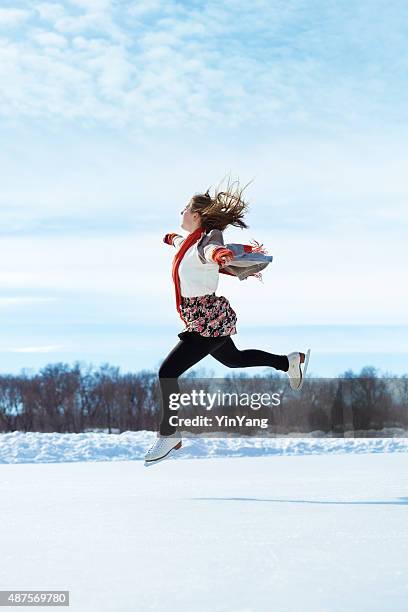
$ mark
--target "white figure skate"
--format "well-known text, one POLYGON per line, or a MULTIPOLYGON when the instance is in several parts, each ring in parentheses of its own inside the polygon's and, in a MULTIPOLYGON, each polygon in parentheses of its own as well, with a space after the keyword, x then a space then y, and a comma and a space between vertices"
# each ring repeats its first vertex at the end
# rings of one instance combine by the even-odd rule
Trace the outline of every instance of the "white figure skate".
POLYGON ((295 390, 299 390, 302 388, 308 365, 311 350, 309 348, 306 354, 299 352, 293 352, 287 355, 289 362, 289 369, 287 373, 290 382, 291 388, 295 390), (300 360, 303 356, 303 361, 300 360), (303 371, 301 370, 303 365, 303 371))
POLYGON ((172 451, 177 450, 182 447, 182 439, 180 434, 177 430, 175 433, 169 436, 163 436, 157 433, 157 439, 145 455, 145 461, 144 465, 147 467, 157 463, 167 458, 172 451))

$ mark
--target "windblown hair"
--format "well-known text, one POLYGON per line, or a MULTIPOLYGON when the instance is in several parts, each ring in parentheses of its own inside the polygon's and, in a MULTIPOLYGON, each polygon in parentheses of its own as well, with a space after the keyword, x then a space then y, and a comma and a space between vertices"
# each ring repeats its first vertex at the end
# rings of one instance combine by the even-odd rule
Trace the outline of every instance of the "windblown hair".
POLYGON ((220 189, 221 182, 215 190, 214 197, 211 197, 208 188, 205 194, 195 194, 191 199, 191 208, 192 212, 199 212, 201 217, 201 226, 207 231, 215 228, 222 231, 230 225, 238 227, 242 229, 250 227, 244 222, 243 218, 248 209, 248 203, 242 199, 242 193, 249 183, 242 188, 239 185, 239 181, 231 182, 228 179, 228 184, 224 190, 220 189), (235 182, 237 184, 234 189, 235 182))

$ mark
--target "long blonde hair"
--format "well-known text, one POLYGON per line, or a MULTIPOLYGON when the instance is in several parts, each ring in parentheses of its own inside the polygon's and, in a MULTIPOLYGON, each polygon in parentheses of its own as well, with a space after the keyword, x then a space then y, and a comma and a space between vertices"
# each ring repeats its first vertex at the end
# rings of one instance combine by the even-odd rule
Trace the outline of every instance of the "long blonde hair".
POLYGON ((218 185, 212 198, 208 188, 205 194, 195 194, 191 199, 191 212, 200 212, 201 221, 201 225, 206 231, 215 228, 223 231, 227 226, 232 225, 243 229, 249 227, 243 219, 244 215, 248 210, 248 203, 242 199, 242 195, 243 191, 252 181, 242 188, 239 185, 239 180, 231 182, 229 178, 226 188, 222 189, 222 180, 218 185))

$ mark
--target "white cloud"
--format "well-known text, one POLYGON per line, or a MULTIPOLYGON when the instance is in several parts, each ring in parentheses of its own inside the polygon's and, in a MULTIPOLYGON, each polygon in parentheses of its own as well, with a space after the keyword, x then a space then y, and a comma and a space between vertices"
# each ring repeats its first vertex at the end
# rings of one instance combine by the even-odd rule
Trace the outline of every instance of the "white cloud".
POLYGON ((81 8, 86 11, 93 12, 105 12, 110 8, 112 4, 112 0, 69 0, 70 4, 81 8))
POLYGON ((166 0, 144 0, 143 2, 133 3, 129 3, 126 8, 128 14, 134 17, 142 17, 149 13, 158 12, 162 15, 168 10, 173 8, 173 2, 166 0))
POLYGON ((38 13, 41 19, 53 22, 63 17, 65 13, 65 10, 63 5, 55 3, 40 3, 35 6, 35 9, 38 13))
POLYGON ((49 46, 54 46, 64 48, 67 46, 67 41, 65 37, 55 33, 56 32, 51 32, 43 30, 39 30, 32 33, 32 38, 41 45, 48 47, 49 46))
POLYGON ((18 25, 23 22, 29 19, 31 12, 27 10, 19 9, 0 8, 0 27, 12 27, 18 25))
MULTIPOLYGON (((280 2, 211 2, 189 5, 174 2, 116 3, 105 0, 79 0, 65 3, 39 3, 28 26, 4 43, 0 60, 4 77, 10 85, 2 111, 9 119, 25 117, 103 121, 115 126, 204 128, 209 126, 256 126, 309 128, 319 125, 334 131, 338 124, 349 128, 378 121, 379 114, 387 111, 389 121, 405 112, 405 94, 401 95, 401 79, 405 78, 402 28, 397 5, 392 11, 379 10, 373 15, 369 2, 350 9, 334 2, 322 3, 306 11, 304 6, 280 2), (49 43, 44 49, 34 46, 33 37, 40 20, 47 20, 49 43), (70 77, 73 71, 81 74, 81 97, 75 95, 76 88, 70 77), (75 39, 59 56, 53 49, 65 40, 75 39), (389 33, 389 44, 378 45, 379 36, 384 38, 384 30, 389 33), (12 64, 7 64, 9 48, 15 49, 12 64), (52 65, 45 62, 47 54, 52 56, 52 65)), ((14 9, 2 9, 3 20, 22 21, 30 12, 14 9)))
MULTIPOLYGON (((20 305, 25 305, 40 304, 46 302, 53 302, 58 301, 59 298, 55 297, 35 297, 31 296, 23 297, 4 297, 0 296, 0 307, 14 307, 20 305)), ((3 288, 7 283, 7 278, 9 283, 13 281, 16 285, 16 280, 20 280, 21 283, 21 277, 17 276, 14 274, 4 275, 0 273, 0 281, 3 288), (4 281, 6 281, 4 285, 4 281)))
POLYGON ((118 98, 122 98, 121 90, 128 84, 130 77, 134 74, 135 70, 132 64, 126 56, 124 49, 119 46, 110 45, 101 50, 99 56, 87 61, 87 66, 94 70, 96 69, 98 73, 98 84, 102 94, 113 99, 118 98))
POLYGON ((15 353, 52 353, 62 351, 65 347, 62 345, 49 345, 45 346, 38 346, 15 348, 4 348, 0 347, 0 353, 6 352, 15 353))

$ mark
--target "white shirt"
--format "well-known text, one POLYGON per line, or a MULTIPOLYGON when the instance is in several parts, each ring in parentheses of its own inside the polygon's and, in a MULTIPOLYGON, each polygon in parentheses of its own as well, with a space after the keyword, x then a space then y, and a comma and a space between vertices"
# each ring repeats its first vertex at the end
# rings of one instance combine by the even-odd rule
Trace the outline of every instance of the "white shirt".
MULTIPOLYGON (((198 256, 197 247, 198 242, 195 242, 185 253, 180 263, 178 270, 180 282, 180 288, 181 296, 186 297, 190 297, 199 296, 215 292, 218 286, 219 278, 219 265, 211 259, 214 249, 218 248, 217 245, 210 244, 203 248, 205 257, 207 261, 203 263, 198 256)), ((178 250, 185 239, 181 236, 176 236, 173 240, 174 247, 178 250)))

